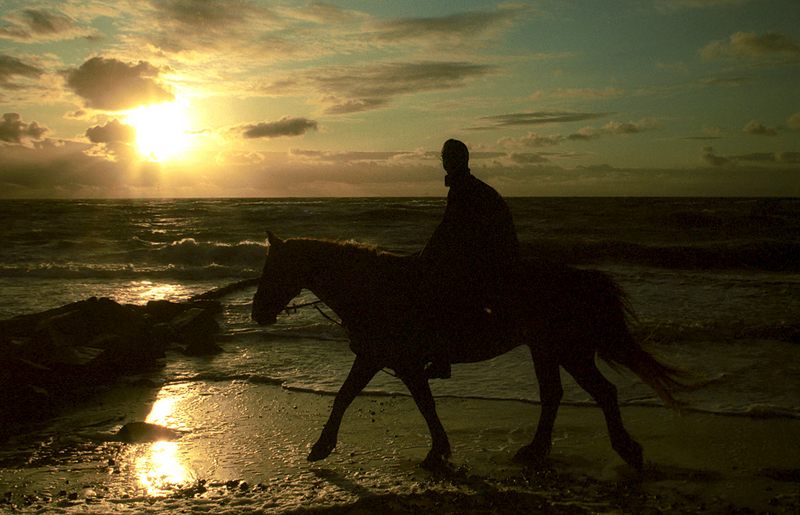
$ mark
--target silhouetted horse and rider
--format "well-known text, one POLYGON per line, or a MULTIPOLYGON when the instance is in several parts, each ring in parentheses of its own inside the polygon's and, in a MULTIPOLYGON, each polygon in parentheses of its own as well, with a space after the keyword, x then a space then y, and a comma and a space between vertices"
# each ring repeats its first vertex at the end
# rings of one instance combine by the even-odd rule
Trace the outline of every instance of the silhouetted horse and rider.
POLYGON ((442 148, 442 162, 449 191, 444 217, 419 255, 403 256, 356 244, 303 238, 283 240, 270 233, 268 254, 253 304, 252 317, 260 324, 271 324, 302 289, 310 290, 339 316, 348 333, 355 359, 348 375, 335 398, 332 411, 308 457, 311 461, 323 459, 334 449, 343 415, 353 400, 382 368, 392 369, 410 391, 429 428, 433 446, 422 464, 433 467, 447 461, 451 446, 436 411, 428 380, 451 377, 450 364, 484 361, 524 344, 530 349, 539 386, 541 412, 533 441, 516 452, 518 461, 539 462, 549 454, 554 421, 563 394, 559 369, 563 366, 603 409, 613 449, 630 465, 640 470, 643 464, 642 449, 623 426, 615 387, 596 367, 595 356, 630 369, 655 390, 667 405, 674 405, 673 391, 682 386, 679 371, 658 361, 633 340, 626 320, 631 313, 623 292, 609 276, 599 271, 579 269, 534 259, 522 259, 511 213, 505 201, 494 189, 470 174, 468 148, 460 141, 448 140, 442 148))

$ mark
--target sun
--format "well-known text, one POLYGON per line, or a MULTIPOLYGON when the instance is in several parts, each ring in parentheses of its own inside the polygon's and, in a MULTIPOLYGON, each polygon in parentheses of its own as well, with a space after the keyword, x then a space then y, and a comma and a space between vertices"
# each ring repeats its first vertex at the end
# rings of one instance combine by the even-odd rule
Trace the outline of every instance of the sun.
POLYGON ((191 144, 192 137, 188 102, 176 101, 172 102, 141 106, 128 112, 124 121, 136 130, 136 147, 140 154, 146 159, 153 161, 165 161, 177 159, 185 155, 191 144))

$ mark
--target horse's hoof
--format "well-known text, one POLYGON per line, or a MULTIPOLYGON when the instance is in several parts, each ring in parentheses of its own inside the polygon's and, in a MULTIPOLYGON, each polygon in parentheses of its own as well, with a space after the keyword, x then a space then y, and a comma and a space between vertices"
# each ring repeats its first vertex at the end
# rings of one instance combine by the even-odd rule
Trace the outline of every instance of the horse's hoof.
POLYGON ((420 463, 420 467, 426 470, 433 472, 441 471, 448 468, 449 463, 446 457, 439 455, 433 455, 429 453, 427 457, 420 463))
POLYGON ((331 453, 335 447, 335 443, 332 445, 319 441, 314 444, 307 458, 307 461, 312 462, 321 460, 327 458, 331 453))
POLYGON ((618 449, 616 449, 618 453, 626 463, 637 471, 642 472, 644 468, 643 454, 643 450, 640 444, 633 440, 630 440, 625 446, 618 449))
POLYGON ((449 466, 449 458, 451 455, 451 451, 448 444, 447 448, 439 449, 431 449, 424 460, 420 465, 421 468, 431 471, 439 471, 449 466))
POLYGON ((530 444, 519 449, 513 458, 514 462, 530 465, 540 465, 544 463, 546 458, 549 454, 549 447, 545 446, 530 444))

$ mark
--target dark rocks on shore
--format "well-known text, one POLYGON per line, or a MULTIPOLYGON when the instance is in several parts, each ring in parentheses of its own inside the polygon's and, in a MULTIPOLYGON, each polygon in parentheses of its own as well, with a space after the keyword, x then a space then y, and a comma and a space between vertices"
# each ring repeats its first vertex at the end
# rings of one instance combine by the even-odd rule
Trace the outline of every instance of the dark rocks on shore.
POLYGON ((165 301, 153 301, 144 306, 123 305, 109 299, 95 297, 50 310, 0 321, 0 384, 3 394, 0 398, 0 439, 7 437, 13 426, 51 414, 67 403, 87 398, 103 385, 112 383, 121 376, 134 374, 154 368, 169 348, 176 348, 189 355, 207 355, 220 352, 221 348, 213 341, 220 328, 214 317, 220 310, 220 304, 212 300, 177 303, 165 301))

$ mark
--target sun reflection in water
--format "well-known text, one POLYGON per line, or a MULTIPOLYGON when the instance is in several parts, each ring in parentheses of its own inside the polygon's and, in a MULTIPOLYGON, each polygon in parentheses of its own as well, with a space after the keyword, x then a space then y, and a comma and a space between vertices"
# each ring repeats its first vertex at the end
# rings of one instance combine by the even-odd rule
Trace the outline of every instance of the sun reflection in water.
POLYGON ((178 442, 168 441, 159 441, 151 444, 148 452, 137 460, 136 466, 138 479, 142 487, 152 496, 162 495, 171 489, 182 486, 192 480, 192 475, 183 465, 178 454, 178 442))
MULTIPOLYGON (((159 441, 148 444, 147 450, 137 458, 135 463, 136 475, 141 486, 146 490, 147 494, 152 496, 165 495, 171 490, 181 487, 194 480, 194 474, 185 466, 180 453, 180 443, 176 441, 159 441)), ((145 421, 149 423, 172 427, 178 426, 176 418, 175 407, 185 394, 178 392, 166 392, 169 396, 161 397, 165 392, 162 390, 145 421)))
POLYGON ((186 295, 186 290, 183 286, 176 284, 153 283, 147 280, 133 282, 128 288, 128 294, 131 303, 145 303, 152 300, 176 300, 186 295))

